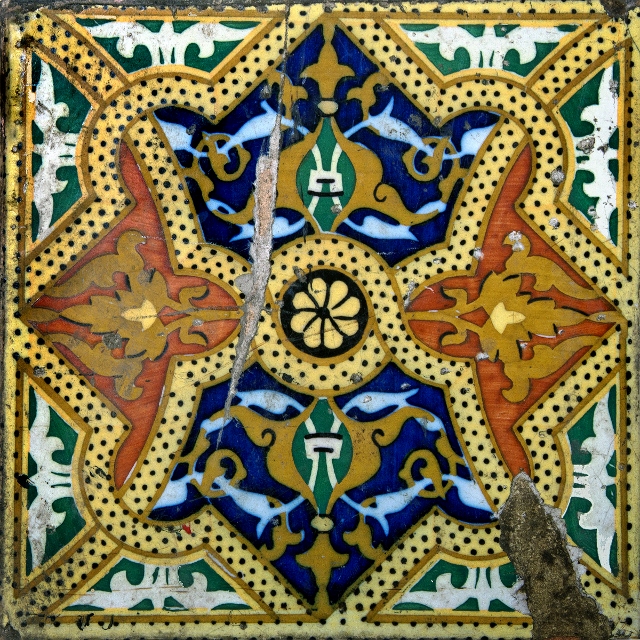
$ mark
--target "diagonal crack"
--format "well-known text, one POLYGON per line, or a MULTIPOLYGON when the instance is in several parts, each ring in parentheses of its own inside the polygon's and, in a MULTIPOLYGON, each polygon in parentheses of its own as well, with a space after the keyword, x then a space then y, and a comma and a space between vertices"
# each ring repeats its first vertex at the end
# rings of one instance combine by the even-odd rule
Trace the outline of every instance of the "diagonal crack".
MULTIPOLYGON (((255 202, 253 212, 255 227, 250 253, 253 265, 250 277, 242 287, 245 294, 244 314, 241 321, 241 328, 236 349, 236 355, 231 372, 231 378, 224 409, 224 418, 225 424, 229 421, 231 404, 237 392, 237 388, 256 333, 265 303, 266 290, 271 272, 271 254, 273 243, 273 232, 274 214, 277 192, 277 181, 282 140, 280 107, 282 103, 284 82, 286 75, 287 54, 285 50, 282 62, 278 115, 269 137, 267 153, 260 156, 257 162, 254 189, 255 202)), ((290 7, 287 3, 286 12, 284 41, 288 43, 288 27, 290 7)))
POLYGON ((254 191, 255 199, 253 214, 255 225, 253 240, 250 249, 250 254, 253 264, 250 281, 247 286, 244 310, 234 363, 232 368, 230 384, 225 404, 224 420, 229 421, 231 403, 236 394, 239 381, 250 350, 251 344, 256 333, 265 302, 265 294, 271 271, 270 264, 273 239, 273 224, 281 140, 281 116, 278 115, 270 135, 267 153, 260 156, 257 163, 254 191))

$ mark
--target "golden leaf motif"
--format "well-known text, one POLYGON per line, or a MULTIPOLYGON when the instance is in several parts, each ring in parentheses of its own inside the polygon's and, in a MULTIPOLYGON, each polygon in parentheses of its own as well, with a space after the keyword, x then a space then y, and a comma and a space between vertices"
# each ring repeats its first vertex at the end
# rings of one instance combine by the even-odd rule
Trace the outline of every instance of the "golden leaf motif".
POLYGON ((540 256, 530 256, 531 244, 526 236, 509 234, 503 243, 513 245, 514 250, 501 273, 491 272, 484 282, 478 297, 469 303, 467 290, 461 289, 443 289, 443 293, 455 301, 455 306, 446 309, 410 312, 407 319, 446 322, 453 325, 456 331, 441 338, 442 346, 463 344, 471 331, 477 334, 483 351, 492 362, 498 360, 504 363, 504 373, 512 383, 512 388, 503 391, 503 396, 511 402, 520 402, 529 394, 531 379, 541 379, 555 372, 583 347, 593 345, 599 338, 595 336, 574 336, 560 342, 557 346, 537 345, 533 348, 533 358, 526 360, 522 359, 522 349, 532 337, 555 338, 561 336, 560 329, 577 325, 588 319, 597 322, 612 323, 612 313, 602 313, 589 316, 576 309, 557 307, 555 300, 532 298, 530 293, 521 291, 523 275, 528 274, 535 276, 534 291, 545 292, 554 287, 561 293, 578 300, 586 300, 598 297, 596 292, 577 283, 550 259, 540 256), (481 326, 468 320, 464 316, 478 310, 484 310, 488 318, 481 326))
POLYGON ((150 301, 145 299, 141 306, 138 308, 131 308, 126 310, 121 313, 121 316, 127 320, 134 322, 140 322, 143 331, 145 331, 151 327, 157 318, 157 312, 154 306, 150 301))
POLYGON ((399 477, 404 480, 408 487, 413 487, 416 483, 412 476, 412 468, 416 462, 421 461, 423 464, 419 467, 419 472, 422 477, 430 480, 433 486, 431 489, 423 489, 418 493, 421 497, 429 499, 438 498, 444 498, 446 493, 453 484, 450 480, 442 482, 442 472, 436 456, 429 450, 424 449, 412 452, 407 459, 400 472, 399 477))
POLYGON ((304 87, 292 84, 288 76, 282 75, 279 71, 274 69, 268 79, 272 92, 277 85, 279 102, 284 106, 284 116, 294 119, 294 106, 297 101, 308 97, 308 92, 304 87))
POLYGON ((144 262, 141 255, 134 248, 139 244, 145 242, 145 237, 138 231, 131 230, 122 234, 118 240, 115 254, 108 254, 97 257, 61 284, 57 285, 47 292, 50 297, 59 298, 72 297, 85 291, 91 283, 104 288, 108 288, 114 285, 113 275, 118 272, 128 273, 136 273, 144 269, 144 262))
POLYGON ((375 72, 366 79, 362 87, 357 87, 350 89, 347 95, 347 100, 356 99, 360 101, 364 119, 368 118, 370 108, 376 103, 377 97, 374 90, 376 86, 388 87, 389 81, 387 77, 380 72, 375 72))
POLYGON ((317 62, 307 67, 304 72, 304 77, 313 78, 318 84, 322 99, 333 99, 337 84, 344 78, 356 76, 354 72, 349 66, 339 63, 337 55, 332 43, 335 25, 331 23, 324 23, 323 28, 324 44, 321 50, 319 58, 317 62))
POLYGON ((61 318, 77 324, 87 326, 92 334, 116 336, 115 344, 124 346, 124 358, 114 356, 111 352, 116 346, 109 347, 104 342, 93 347, 69 334, 52 334, 49 339, 68 348, 87 367, 96 374, 116 378, 116 391, 123 399, 134 400, 140 396, 141 388, 135 386, 135 378, 141 373, 144 360, 156 360, 166 351, 168 335, 177 330, 182 343, 206 346, 207 340, 203 335, 191 331, 195 320, 203 322, 239 317, 241 312, 233 309, 206 309, 194 307, 190 301, 206 296, 208 286, 184 287, 180 290, 178 302, 169 297, 165 277, 158 271, 145 268, 144 261, 135 247, 146 239, 137 231, 127 231, 118 238, 116 253, 100 256, 87 263, 62 284, 52 288, 48 295, 55 298, 72 297, 82 293, 92 283, 104 288, 111 288, 115 283, 114 276, 117 271, 127 276, 128 289, 119 289, 108 295, 91 295, 89 303, 71 306, 59 312, 41 308, 32 308, 25 313, 25 319, 32 322, 43 322, 61 318))
POLYGON ((357 546, 361 554, 365 557, 375 561, 382 557, 385 553, 382 544, 374 548, 373 541, 373 535, 371 529, 366 523, 363 515, 359 514, 357 527, 352 531, 343 534, 343 539, 349 546, 357 546))
POLYGON ((135 386, 135 380, 142 370, 142 359, 117 358, 113 357, 106 344, 100 343, 92 347, 88 344, 72 336, 62 333, 49 335, 50 340, 66 347, 75 354, 84 365, 99 375, 114 378, 116 394, 127 400, 135 400, 141 396, 142 389, 135 386))
POLYGON ((390 415, 376 421, 361 422, 353 420, 340 411, 335 404, 331 404, 333 411, 338 415, 348 431, 352 442, 354 460, 366 460, 368 464, 352 464, 344 478, 334 487, 327 505, 327 513, 330 513, 333 506, 340 496, 354 488, 362 485, 375 475, 380 468, 381 462, 380 448, 388 446, 395 441, 406 421, 413 418, 425 420, 429 422, 433 421, 433 415, 427 411, 418 407, 410 406, 400 408, 390 415))
MULTIPOLYGON (((232 406, 230 410, 231 416, 237 418, 239 422, 243 424, 247 435, 255 445, 268 448, 267 457, 267 467, 272 477, 282 484, 289 487, 303 495, 307 499, 314 503, 313 493, 298 471, 291 455, 292 448, 297 426, 275 420, 270 420, 246 407, 238 406, 232 406)), ((223 417, 225 412, 221 411, 211 416, 211 420, 223 417)), ((311 411, 311 407, 301 415, 300 421, 304 421, 311 411)))
POLYGON ((346 554, 337 552, 333 547, 328 533, 319 533, 312 547, 306 552, 297 556, 296 559, 300 565, 311 569, 314 574, 318 590, 315 601, 315 608, 320 616, 330 615, 332 609, 329 600, 327 589, 333 569, 344 566, 350 557, 346 554))
POLYGON ((187 475, 194 473, 197 460, 205 453, 210 446, 210 442, 206 438, 206 430, 201 428, 198 433, 196 442, 190 452, 181 456, 180 462, 187 464, 187 475))
POLYGON ((218 449, 209 456, 206 461, 205 468, 201 481, 194 479, 189 480, 198 490, 202 495, 211 498, 221 497, 225 495, 225 491, 219 488, 213 488, 215 484, 216 479, 226 474, 226 467, 222 466, 222 461, 226 459, 231 460, 234 466, 233 477, 229 480, 229 484, 234 487, 238 485, 240 481, 247 477, 247 471, 237 454, 231 450, 227 449, 218 449))
MULTIPOLYGON (((225 490, 216 486, 219 481, 227 472, 227 467, 222 465, 222 460, 230 460, 233 464, 233 474, 228 484, 236 488, 241 481, 247 477, 247 471, 242 461, 234 451, 227 449, 220 449, 215 451, 207 458, 201 482, 195 479, 190 481, 202 495, 211 498, 223 497, 228 494, 225 490)), ((281 557, 289 545, 295 545, 301 542, 304 536, 304 532, 290 532, 285 514, 282 513, 274 517, 279 521, 273 527, 271 533, 272 542, 270 548, 266 542, 260 546, 261 552, 266 560, 273 561, 281 557)), ((195 461, 206 451, 210 444, 205 435, 205 430, 201 430, 193 451, 182 458, 187 461, 191 469, 195 469, 195 461)), ((247 495, 254 499, 264 500, 271 507, 279 508, 283 506, 282 502, 267 495, 247 492, 247 495)))
MULTIPOLYGON (((433 150, 431 155, 425 155, 419 162, 421 170, 426 168, 425 172, 417 171, 415 165, 417 155, 415 147, 410 149, 403 155, 403 162, 409 173, 413 178, 421 182, 429 182, 438 178, 441 172, 445 152, 451 155, 455 156, 457 152, 450 139, 446 137, 439 138, 433 137, 423 139, 424 144, 432 146, 433 150)), ((455 157, 450 161, 453 165, 447 177, 439 180, 438 185, 441 200, 446 203, 451 196, 454 188, 460 179, 464 179, 470 169, 461 167, 459 158, 455 157)))
MULTIPOLYGON (((296 532, 291 532, 287 525, 286 519, 284 515, 278 515, 279 522, 274 525, 272 532, 272 545, 269 549, 265 543, 261 546, 260 550, 265 559, 269 561, 274 561, 280 558, 284 553, 288 546, 294 546, 300 543, 303 539, 304 535, 304 531, 296 532)), ((283 506, 279 501, 274 501, 276 506, 283 506)))

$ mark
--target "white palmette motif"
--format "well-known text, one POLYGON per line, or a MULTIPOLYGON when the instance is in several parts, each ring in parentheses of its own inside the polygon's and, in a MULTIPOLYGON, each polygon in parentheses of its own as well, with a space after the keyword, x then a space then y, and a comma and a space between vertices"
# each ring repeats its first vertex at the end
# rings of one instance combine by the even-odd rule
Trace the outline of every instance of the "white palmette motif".
POLYGON ((130 583, 125 570, 115 573, 110 580, 110 592, 93 590, 83 595, 73 602, 73 606, 90 606, 105 609, 131 608, 145 600, 151 600, 154 609, 173 609, 165 604, 166 598, 172 598, 182 606, 173 608, 177 610, 190 609, 212 609, 221 605, 247 605, 235 592, 222 590, 218 591, 207 591, 207 577, 198 571, 192 573, 193 583, 187 588, 179 580, 179 566, 163 566, 144 564, 144 574, 140 584, 134 585, 130 583))
POLYGON ((459 589, 453 586, 451 573, 443 573, 438 576, 435 583, 436 591, 410 591, 404 594, 396 604, 417 604, 430 607, 435 610, 450 609, 455 609, 471 598, 477 599, 479 611, 488 611, 492 600, 497 600, 509 607, 524 614, 529 613, 525 594, 519 590, 523 584, 520 580, 510 587, 506 587, 500 578, 499 567, 487 568, 468 568, 468 576, 464 584, 459 589))
POLYGON ((586 465, 574 465, 574 482, 571 498, 582 498, 588 501, 591 505, 588 511, 579 515, 578 522, 583 529, 596 531, 598 557, 600 565, 611 572, 610 553, 616 529, 615 518, 615 508, 606 494, 606 489, 616 483, 616 479, 608 474, 607 467, 615 451, 615 433, 608 407, 609 392, 597 404, 594 412, 593 429, 595 436, 585 439, 581 446, 581 450, 590 454, 591 460, 586 465))
POLYGON ((598 199, 596 205, 590 211, 594 219, 593 225, 607 240, 611 240, 609 223, 612 213, 617 207, 617 180, 609 168, 609 161, 618 158, 618 150, 609 147, 609 140, 618 127, 618 104, 619 100, 617 86, 613 79, 613 65, 603 71, 598 92, 598 102, 583 109, 580 119, 593 125, 594 130, 590 135, 579 137, 572 136, 578 159, 576 169, 590 172, 594 178, 592 182, 584 183, 583 190, 588 196, 598 199))
POLYGON ((413 42, 425 44, 438 44, 440 54, 445 60, 453 61, 458 50, 463 49, 468 52, 470 60, 469 68, 482 68, 509 69, 504 66, 505 57, 509 51, 514 50, 518 52, 520 57, 520 64, 526 64, 531 62, 536 58, 537 52, 536 43, 558 43, 567 33, 555 27, 523 27, 519 26, 501 36, 496 35, 494 26, 485 26, 482 35, 474 36, 465 29, 458 26, 438 26, 430 30, 420 31, 406 29, 407 35, 413 42))
POLYGON ((64 449, 64 445, 60 438, 48 435, 50 423, 50 408, 43 398, 35 391, 36 405, 36 413, 34 421, 29 431, 29 453, 37 465, 38 472, 29 479, 37 490, 37 494, 28 511, 28 539, 31 547, 32 567, 41 566, 44 557, 47 531, 57 529, 64 521, 67 514, 53 511, 53 503, 60 498, 73 498, 71 479, 71 465, 61 464, 53 460, 53 454, 64 449))
POLYGON ((34 185, 33 199, 39 215, 37 239, 41 240, 50 234, 54 208, 54 194, 61 193, 67 185, 67 181, 58 179, 57 172, 61 167, 75 166, 75 151, 79 134, 61 132, 57 126, 58 119, 69 116, 69 106, 63 102, 55 102, 52 72, 50 67, 46 62, 41 62, 41 71, 35 94, 35 123, 43 134, 43 142, 33 145, 33 151, 41 156, 42 163, 33 177, 34 185))
POLYGON ((142 24, 135 22, 126 22, 114 21, 99 25, 85 27, 93 36, 99 38, 117 38, 116 50, 125 58, 133 58, 137 46, 145 46, 151 55, 151 66, 174 64, 185 64, 185 53, 190 44, 198 45, 200 58, 208 58, 214 54, 216 41, 240 41, 252 32, 255 27, 240 29, 232 28, 219 23, 197 22, 180 33, 175 32, 171 21, 164 22, 159 32, 155 33, 142 24))

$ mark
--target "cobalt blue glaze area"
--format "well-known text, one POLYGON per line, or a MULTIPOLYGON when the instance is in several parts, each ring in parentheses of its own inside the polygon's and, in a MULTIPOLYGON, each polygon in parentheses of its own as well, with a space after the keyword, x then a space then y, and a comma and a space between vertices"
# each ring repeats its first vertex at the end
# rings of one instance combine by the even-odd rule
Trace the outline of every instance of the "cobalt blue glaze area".
MULTIPOLYGON (((374 237, 352 226, 361 227, 367 215, 394 227, 399 222, 375 209, 356 209, 349 217, 350 225, 343 221, 334 232, 368 245, 393 266, 414 253, 445 241, 454 205, 460 194, 463 181, 459 179, 447 199, 443 210, 430 213, 430 203, 438 204, 442 196, 438 187, 440 180, 448 176, 453 166, 452 160, 443 160, 439 175, 429 181, 420 181, 410 174, 403 161, 403 155, 413 147, 408 142, 382 136, 372 124, 350 134, 349 139, 373 152, 381 162, 383 172, 382 183, 394 187, 409 212, 424 210, 425 221, 407 227, 414 238, 374 237)), ((306 76, 306 69, 318 61, 324 41, 322 28, 318 27, 309 34, 289 56, 278 71, 285 74, 292 85, 305 88, 308 96, 295 102, 291 114, 286 114, 279 100, 279 84, 260 83, 231 111, 214 124, 206 117, 180 106, 164 107, 154 112, 160 123, 178 124, 191 134, 191 145, 194 149, 206 134, 223 134, 232 137, 265 114, 279 112, 285 117, 293 118, 294 125, 283 128, 282 151, 301 141, 305 129, 310 136, 321 125, 322 115, 316 106, 322 98, 316 81, 306 76)), ((247 229, 226 219, 229 213, 242 211, 247 205, 255 183, 257 158, 266 148, 268 133, 265 129, 262 136, 244 141, 242 145, 251 156, 243 173, 233 181, 220 180, 207 157, 196 157, 186 149, 173 149, 179 162, 184 169, 196 164, 215 186, 211 194, 203 194, 194 178, 187 178, 186 182, 206 241, 232 250, 244 258, 249 259, 250 236, 247 229), (219 202, 217 210, 211 211, 206 204, 210 197, 219 202)), ((387 85, 377 84, 374 89, 376 100, 368 115, 373 118, 386 112, 390 118, 409 127, 412 133, 420 138, 447 137, 459 151, 462 137, 468 131, 490 127, 498 122, 499 116, 489 111, 472 110, 456 115, 438 127, 406 96, 396 79, 389 76, 387 85)), ((333 97, 339 106, 333 117, 344 135, 366 119, 359 99, 348 98, 349 90, 361 87, 371 75, 382 70, 365 55, 344 31, 336 27, 332 42, 340 63, 351 68, 355 75, 339 80, 333 97)), ((294 239, 314 234, 309 212, 277 209, 274 216, 283 218, 284 235, 274 236, 274 251, 294 239)), ((227 169, 230 173, 238 168, 239 156, 236 148, 230 148, 227 169)), ((469 168, 476 156, 466 154, 460 158, 460 168, 469 168)), ((414 164, 418 168, 425 153, 418 151, 414 164)), ((215 142, 220 149, 225 141, 215 142)))
MULTIPOLYGON (((348 492, 348 498, 356 503, 407 489, 407 484, 398 475, 412 451, 427 449, 435 455, 443 473, 452 473, 467 481, 472 478, 470 468, 457 464, 457 472, 438 451, 435 444, 441 432, 426 429, 415 417, 404 421, 397 439, 388 445, 380 447, 381 463, 379 469, 371 479, 348 492)), ((203 473, 209 458, 217 449, 229 449, 239 457, 248 473, 238 484, 239 489, 275 499, 284 504, 294 501, 300 494, 272 479, 266 461, 268 448, 253 444, 240 421, 234 418, 227 425, 208 434, 209 447, 196 461, 194 472, 203 473)), ((444 391, 411 378, 393 364, 389 364, 376 378, 354 391, 334 398, 338 407, 343 408, 363 394, 405 394, 407 406, 426 411, 439 420, 454 453, 462 455, 449 414, 444 391)), ((371 527, 374 546, 388 550, 412 527, 436 508, 448 516, 467 523, 482 525, 492 522, 492 511, 474 508, 462 503, 456 486, 451 486, 443 498, 414 497, 399 512, 387 514, 388 533, 376 518, 367 515, 364 522, 371 527)), ((185 500, 180 503, 153 509, 150 518, 160 521, 184 521, 194 516, 209 504, 235 527, 244 538, 257 548, 266 544, 267 550, 273 547, 274 528, 281 524, 284 515, 276 516, 259 532, 260 518, 245 511, 228 495, 213 498, 202 496, 193 484, 188 484, 185 500)), ((284 386, 263 370, 259 364, 253 364, 242 376, 233 405, 241 403, 265 418, 295 424, 300 412, 316 401, 313 397, 284 386), (260 406, 257 391, 281 393, 279 405, 270 407, 275 413, 260 406)), ((318 590, 313 573, 298 563, 296 557, 310 549, 319 533, 310 524, 317 513, 310 501, 304 500, 289 512, 288 522, 291 532, 304 532, 299 544, 291 545, 273 564, 299 593, 312 603, 318 590)), ((342 499, 337 499, 331 514, 335 524, 329 535, 335 551, 349 556, 346 564, 332 571, 328 591, 330 603, 336 603, 372 562, 343 540, 343 535, 356 529, 360 514, 342 499)), ((229 386, 228 381, 203 389, 193 427, 186 442, 183 455, 192 451, 202 424, 223 409, 229 386)), ((365 423, 391 417, 400 405, 392 404, 370 414, 353 405, 347 412, 348 418, 365 423)), ((171 482, 185 479, 188 471, 185 463, 178 460, 171 477, 171 482)), ((226 479, 231 479, 237 470, 230 457, 222 461, 226 479)), ((411 476, 418 482, 420 463, 415 463, 411 476)))

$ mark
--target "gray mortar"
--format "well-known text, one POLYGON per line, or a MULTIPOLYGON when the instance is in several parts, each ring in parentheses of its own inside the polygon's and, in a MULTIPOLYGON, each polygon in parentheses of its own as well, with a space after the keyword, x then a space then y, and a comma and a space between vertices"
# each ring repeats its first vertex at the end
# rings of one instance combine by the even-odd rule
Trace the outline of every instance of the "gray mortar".
POLYGON ((613 625, 601 612, 598 603, 583 591, 580 581, 577 561, 582 552, 576 548, 567 546, 566 529, 559 510, 545 505, 529 476, 522 472, 513 479, 510 496, 499 513, 501 534, 500 543, 512 562, 517 573, 523 580, 529 610, 533 619, 533 640, 543 640, 561 636, 577 638, 581 640, 606 640, 610 637, 613 625))

